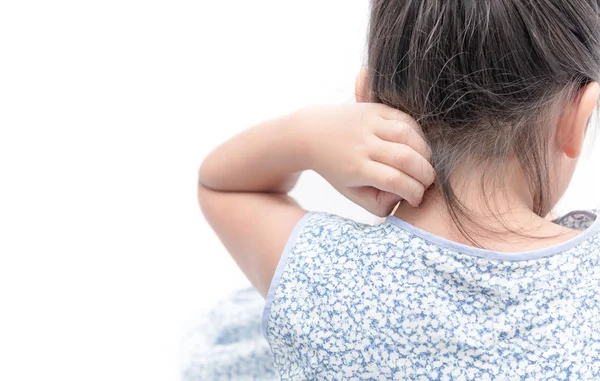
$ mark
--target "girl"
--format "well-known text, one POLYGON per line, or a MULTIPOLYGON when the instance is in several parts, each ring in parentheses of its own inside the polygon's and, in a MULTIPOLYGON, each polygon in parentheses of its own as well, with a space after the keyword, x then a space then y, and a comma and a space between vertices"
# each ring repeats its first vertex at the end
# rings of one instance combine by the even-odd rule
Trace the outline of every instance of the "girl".
POLYGON ((600 66, 600 8, 597 0, 373 0, 368 41, 368 66, 358 75, 356 105, 304 109, 244 131, 214 151, 200 168, 199 201, 204 214, 242 270, 266 300, 262 326, 281 380, 494 379, 600 379, 600 221, 594 213, 578 212, 553 222, 547 216, 567 188, 583 145, 589 119, 598 101, 600 66), (347 197, 380 217, 394 213, 378 226, 363 225, 330 214, 305 211, 288 196, 302 170, 314 169, 347 197))

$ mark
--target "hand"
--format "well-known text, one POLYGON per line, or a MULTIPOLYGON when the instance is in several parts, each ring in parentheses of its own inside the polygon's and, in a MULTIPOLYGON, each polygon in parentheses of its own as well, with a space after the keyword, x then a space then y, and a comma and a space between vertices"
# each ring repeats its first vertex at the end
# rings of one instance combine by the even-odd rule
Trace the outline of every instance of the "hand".
POLYGON ((323 107, 313 107, 301 110, 299 118, 308 131, 311 168, 325 178, 332 186, 346 197, 372 213, 381 217, 388 216, 396 205, 403 199, 416 208, 421 202, 425 191, 434 182, 435 172, 430 163, 431 155, 429 148, 422 136, 420 127, 409 115, 381 104, 367 103, 359 103, 346 105, 323 107))

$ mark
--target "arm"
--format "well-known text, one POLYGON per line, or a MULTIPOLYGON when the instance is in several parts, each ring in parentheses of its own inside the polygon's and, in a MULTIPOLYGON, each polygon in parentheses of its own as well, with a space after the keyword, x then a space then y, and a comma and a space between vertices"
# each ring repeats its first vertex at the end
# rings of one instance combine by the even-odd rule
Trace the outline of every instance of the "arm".
POLYGON ((299 130, 299 126, 293 123, 293 116, 289 115, 265 123, 245 131, 223 144, 207 157, 200 169, 199 180, 199 202, 204 215, 236 262, 257 290, 265 297, 281 253, 289 236, 295 225, 306 212, 290 197, 286 193, 293 188, 301 171, 309 168, 308 161, 309 156, 306 138, 299 130))
POLYGON ((262 294, 266 295, 274 272, 286 242, 294 227, 306 212, 287 195, 296 182, 301 171, 313 168, 345 196, 375 214, 382 216, 388 215, 401 197, 418 206, 426 188, 433 183, 434 173, 427 160, 428 148, 418 133, 418 126, 411 119, 397 111, 382 105, 363 104, 305 109, 261 124, 243 132, 225 143, 208 156, 199 171, 199 202, 204 215, 244 273, 262 294))
POLYGON ((219 147, 208 156, 200 169, 200 185, 218 191, 258 192, 269 193, 286 193, 293 188, 301 172, 310 168, 309 159, 309 137, 306 128, 302 127, 298 121, 298 113, 283 116, 263 123, 255 127, 242 132, 219 147))

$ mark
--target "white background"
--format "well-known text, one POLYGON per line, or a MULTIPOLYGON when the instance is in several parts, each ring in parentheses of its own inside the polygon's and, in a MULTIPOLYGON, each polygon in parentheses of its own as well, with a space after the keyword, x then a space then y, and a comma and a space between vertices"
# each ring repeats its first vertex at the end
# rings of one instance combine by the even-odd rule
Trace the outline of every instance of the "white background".
MULTIPOLYGON (((352 102, 355 76, 363 64, 368 1, 308 0, 294 2, 274 1, 28 1, 2 1, 0 13, 0 380, 178 380, 181 336, 200 313, 221 298, 247 284, 201 216, 196 201, 196 174, 202 158, 215 146, 233 134, 260 121, 311 104, 352 102)), ((335 194, 320 178, 309 173, 294 193, 306 208, 325 210, 366 221, 374 219, 335 194)), ((600 191, 597 170, 600 160, 597 149, 595 157, 589 153, 562 209, 595 207, 600 191)))

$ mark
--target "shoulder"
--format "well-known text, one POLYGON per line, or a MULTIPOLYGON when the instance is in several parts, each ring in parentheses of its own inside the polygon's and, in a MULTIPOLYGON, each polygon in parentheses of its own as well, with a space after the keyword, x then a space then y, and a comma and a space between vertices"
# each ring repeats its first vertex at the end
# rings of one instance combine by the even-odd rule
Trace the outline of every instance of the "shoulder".
POLYGON ((359 222, 333 214, 322 212, 308 212, 295 228, 295 234, 292 234, 288 243, 288 248, 298 252, 308 250, 312 246, 322 244, 326 245, 329 251, 349 243, 350 241, 354 245, 359 245, 363 242, 381 238, 386 235, 382 231, 384 224, 372 225, 359 222))
POLYGON ((396 249, 404 246, 406 242, 401 232, 394 230, 390 224, 384 223, 373 225, 362 223, 336 215, 320 212, 309 212, 300 221, 289 238, 281 258, 275 278, 277 284, 282 279, 304 278, 309 279, 319 277, 324 273, 330 274, 338 268, 355 263, 366 263, 379 256, 387 256, 396 249))
POLYGON ((327 289, 335 285, 334 278, 339 277, 342 272, 355 272, 356 265, 365 252, 367 246, 381 241, 385 234, 381 233, 382 226, 365 224, 333 214, 321 212, 308 212, 298 222, 289 237, 281 256, 268 291, 262 321, 263 334, 267 337, 267 332, 271 326, 270 322, 273 318, 286 320, 287 313, 281 312, 288 309, 291 303, 301 301, 306 304, 310 289, 313 296, 328 293, 327 289))
POLYGON ((348 231, 352 230, 359 231, 365 231, 374 226, 365 224, 337 215, 324 212, 308 212, 305 218, 305 230, 309 231, 322 233, 323 232, 348 231))

